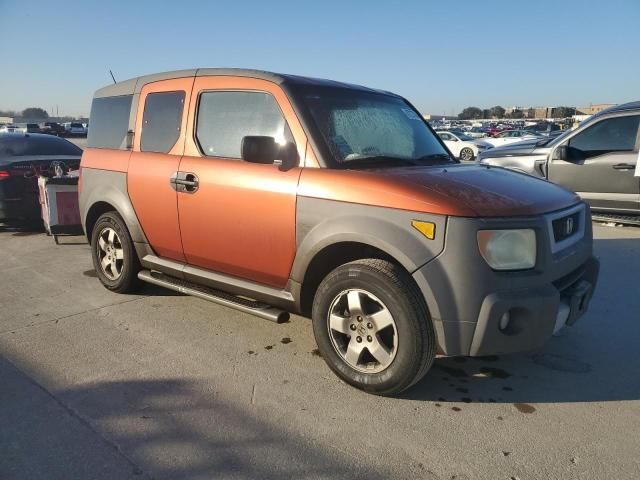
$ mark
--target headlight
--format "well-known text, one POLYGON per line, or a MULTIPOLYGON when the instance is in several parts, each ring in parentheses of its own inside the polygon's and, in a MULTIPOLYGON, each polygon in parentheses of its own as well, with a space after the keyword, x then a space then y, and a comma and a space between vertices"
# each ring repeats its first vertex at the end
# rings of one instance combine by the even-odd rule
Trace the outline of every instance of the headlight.
POLYGON ((480 230, 477 234, 478 247, 482 256, 491 268, 497 270, 516 270, 529 269, 534 267, 536 262, 536 237, 534 229, 514 229, 512 230, 480 230))

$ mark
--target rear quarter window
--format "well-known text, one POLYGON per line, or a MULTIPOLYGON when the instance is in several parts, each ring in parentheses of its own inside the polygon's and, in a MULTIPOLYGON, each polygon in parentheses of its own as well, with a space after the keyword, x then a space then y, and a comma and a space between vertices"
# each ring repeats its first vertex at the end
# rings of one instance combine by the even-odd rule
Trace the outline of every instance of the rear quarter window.
POLYGON ((131 109, 132 99, 132 95, 96 98, 93 101, 90 114, 91 126, 89 130, 87 141, 87 146, 93 148, 125 149, 127 132, 129 128, 129 120, 131 109))

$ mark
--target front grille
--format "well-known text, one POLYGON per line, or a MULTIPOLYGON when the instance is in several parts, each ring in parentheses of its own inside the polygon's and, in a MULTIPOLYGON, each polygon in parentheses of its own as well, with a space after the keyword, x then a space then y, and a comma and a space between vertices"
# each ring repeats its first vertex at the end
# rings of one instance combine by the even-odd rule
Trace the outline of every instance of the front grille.
POLYGON ((570 215, 556 219, 552 221, 552 227, 555 242, 560 242, 576 234, 580 229, 581 212, 576 212, 570 215))

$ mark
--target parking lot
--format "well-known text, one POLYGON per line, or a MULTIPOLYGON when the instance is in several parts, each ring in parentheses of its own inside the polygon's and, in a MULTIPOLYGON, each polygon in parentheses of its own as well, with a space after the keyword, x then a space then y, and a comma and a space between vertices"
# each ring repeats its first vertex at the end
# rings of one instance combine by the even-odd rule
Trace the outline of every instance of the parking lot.
POLYGON ((228 478, 362 478, 519 479, 638 478, 640 474, 640 361, 637 352, 640 335, 638 273, 640 269, 640 228, 595 226, 595 250, 602 263, 600 282, 589 313, 574 327, 565 329, 540 351, 497 358, 439 359, 425 379, 399 399, 370 396, 339 382, 316 352, 309 320, 294 316, 289 323, 278 325, 201 300, 148 286, 138 297, 108 293, 95 277, 87 246, 79 237, 68 237, 58 246, 47 236, 0 227, 0 380, 0 478, 228 478))

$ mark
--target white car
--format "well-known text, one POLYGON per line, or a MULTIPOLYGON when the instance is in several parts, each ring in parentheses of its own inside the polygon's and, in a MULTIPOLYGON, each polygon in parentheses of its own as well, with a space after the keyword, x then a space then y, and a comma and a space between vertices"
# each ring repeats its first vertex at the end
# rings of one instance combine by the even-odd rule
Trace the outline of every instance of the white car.
POLYGON ((501 146, 525 140, 532 140, 538 138, 543 138, 537 134, 530 131, 524 130, 508 130, 500 133, 493 137, 489 137, 482 140, 488 143, 495 147, 501 146))
POLYGON ((445 131, 437 131, 438 136, 441 138, 449 150, 458 158, 463 161, 473 161, 478 155, 478 153, 493 147, 484 141, 476 140, 466 135, 462 134, 445 131))
POLYGON ((0 133, 26 133, 27 131, 27 127, 25 126, 19 126, 10 124, 8 125, 4 125, 0 127, 0 133))
POLYGON ((63 123, 63 126, 67 135, 71 136, 76 135, 83 136, 87 134, 87 130, 82 123, 70 122, 66 122, 68 123, 63 123))
POLYGON ((468 136, 475 139, 482 138, 486 136, 486 132, 481 129, 483 128, 476 126, 472 127, 464 133, 468 136))

